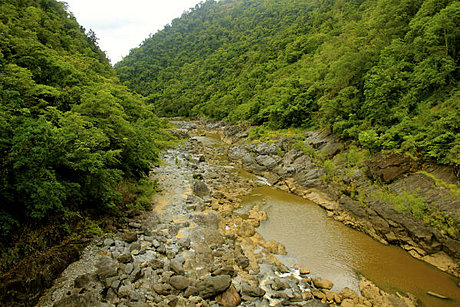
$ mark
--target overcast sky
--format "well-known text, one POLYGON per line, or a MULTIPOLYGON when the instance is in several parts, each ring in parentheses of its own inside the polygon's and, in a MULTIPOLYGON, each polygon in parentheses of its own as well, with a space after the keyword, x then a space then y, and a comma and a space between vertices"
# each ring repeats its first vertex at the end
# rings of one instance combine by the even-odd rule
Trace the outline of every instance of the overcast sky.
POLYGON ((129 50, 136 47, 151 34, 155 33, 176 18, 181 16, 183 12, 201 2, 201 0, 65 0, 69 7, 69 11, 73 13, 79 23, 88 30, 92 29, 96 34, 99 39, 99 45, 103 51, 107 52, 112 64, 116 63, 129 53, 129 50))

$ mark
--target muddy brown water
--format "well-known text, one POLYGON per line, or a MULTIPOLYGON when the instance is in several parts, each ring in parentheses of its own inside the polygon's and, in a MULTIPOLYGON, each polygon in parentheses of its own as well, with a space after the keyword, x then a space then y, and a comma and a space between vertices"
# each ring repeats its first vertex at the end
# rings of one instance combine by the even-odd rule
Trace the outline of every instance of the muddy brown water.
MULTIPOLYGON (((255 203, 262 204, 262 209, 267 212, 268 220, 261 223, 258 232, 267 240, 275 240, 285 245, 288 253, 286 256, 279 256, 280 260, 287 265, 300 265, 310 269, 312 276, 316 276, 329 279, 334 282, 334 290, 340 291, 343 287, 349 287, 359 292, 358 285, 361 275, 371 280, 381 288, 390 293, 401 292, 409 292, 417 296, 424 306, 460 306, 460 289, 457 285, 460 280, 422 261, 415 259, 399 247, 384 245, 374 240, 365 234, 355 230, 327 216, 324 210, 312 202, 292 194, 281 191, 268 186, 254 189, 249 195, 243 198, 243 208, 249 209, 255 203), (435 292, 451 298, 448 300, 442 300, 428 295, 427 291, 435 292)), ((217 134, 208 134, 204 136, 194 137, 206 146, 221 148, 225 146, 217 134)), ((234 168, 235 173, 247 178, 256 179, 256 176, 240 168, 234 168)))
POLYGON ((313 276, 319 276, 329 279, 334 282, 334 290, 339 290, 347 286, 357 291, 360 274, 371 280, 384 290, 394 293, 398 291, 410 292, 415 295, 427 306, 460 306, 460 289, 457 285, 459 280, 426 263, 413 258, 399 247, 383 245, 364 234, 354 230, 327 216, 324 210, 310 201, 285 192, 268 187, 261 187, 253 190, 251 194, 243 199, 244 204, 248 207, 255 203, 263 203, 262 209, 267 212, 268 220, 262 223, 258 229, 259 233, 267 240, 275 240, 285 245, 289 255, 279 257, 282 262, 288 265, 299 265, 309 268, 313 276), (450 300, 441 300, 427 295, 426 291, 432 291, 453 298, 450 300))

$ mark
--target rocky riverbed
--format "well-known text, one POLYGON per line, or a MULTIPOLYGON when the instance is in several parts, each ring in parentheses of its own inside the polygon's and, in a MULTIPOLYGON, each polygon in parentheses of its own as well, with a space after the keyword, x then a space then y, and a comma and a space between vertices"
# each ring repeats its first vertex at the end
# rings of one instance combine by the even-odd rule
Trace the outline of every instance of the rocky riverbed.
MULTIPOLYGON (((234 212, 241 207, 241 198, 253 188, 265 184, 259 178, 239 175, 235 170, 236 164, 222 160, 222 149, 205 145, 196 139, 188 137, 179 148, 168 150, 163 157, 164 163, 152 170, 152 179, 158 181, 162 191, 153 198, 154 210, 130 218, 127 222, 128 227, 97 239, 84 250, 80 260, 71 264, 39 301, 38 306, 248 306, 322 306, 328 305, 355 306, 416 306, 415 298, 410 295, 389 294, 379 289, 364 277, 360 283, 360 294, 348 288, 332 291, 333 282, 319 278, 312 278, 307 268, 297 266, 285 267, 275 255, 285 253, 285 248, 278 242, 264 240, 257 232, 257 226, 268 217, 257 205, 244 214, 234 212)), ((194 123, 178 123, 181 129, 176 132, 185 137, 192 131, 197 131, 194 123)))
POLYGON ((278 136, 266 141, 248 142, 247 127, 228 126, 222 123, 207 126, 229 143, 228 158, 251 172, 265 177, 274 186, 312 201, 325 208, 329 215, 342 222, 369 235, 382 243, 399 245, 414 257, 427 262, 452 275, 460 277, 460 198, 458 194, 458 180, 453 169, 441 166, 420 164, 407 155, 397 153, 376 155, 358 167, 349 165, 351 160, 356 159, 350 150, 334 136, 325 131, 306 131, 300 141, 292 137, 278 136))

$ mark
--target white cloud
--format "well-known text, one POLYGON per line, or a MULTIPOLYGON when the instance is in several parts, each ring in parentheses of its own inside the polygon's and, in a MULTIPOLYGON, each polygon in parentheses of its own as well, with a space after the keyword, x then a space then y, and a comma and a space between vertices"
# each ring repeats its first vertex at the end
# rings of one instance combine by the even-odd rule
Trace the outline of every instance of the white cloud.
POLYGON ((198 4, 202 0, 132 0, 128 1, 124 0, 65 0, 69 7, 69 11, 73 13, 79 23, 88 30, 92 29, 96 34, 99 39, 99 45, 102 50, 106 51, 112 63, 116 63, 124 56, 128 54, 130 49, 138 46, 151 34, 155 33, 169 23, 175 18, 180 17, 182 13, 198 4))

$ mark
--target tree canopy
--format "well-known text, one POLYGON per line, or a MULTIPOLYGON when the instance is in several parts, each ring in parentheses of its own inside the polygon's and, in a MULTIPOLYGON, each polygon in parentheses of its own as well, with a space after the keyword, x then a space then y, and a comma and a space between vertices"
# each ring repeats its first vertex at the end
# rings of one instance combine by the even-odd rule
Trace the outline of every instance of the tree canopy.
POLYGON ((163 128, 163 124, 139 95, 132 93, 120 83, 104 52, 98 46, 94 32, 83 29, 68 11, 64 3, 53 0, 5 0, 0 3, 0 228, 0 242, 9 240, 22 223, 65 222, 66 218, 87 209, 98 211, 113 209, 123 204, 123 194, 120 187, 124 181, 136 182, 147 176, 151 162, 158 161, 159 153, 169 139, 169 135, 163 128))
POLYGON ((352 140, 372 150, 393 149, 403 150, 446 164, 460 165, 460 98, 459 83, 460 21, 460 3, 453 0, 237 0, 209 0, 198 5, 146 40, 114 67, 124 84, 146 97, 162 116, 206 116, 234 121, 248 121, 277 128, 293 127, 327 127, 344 139, 352 140))

